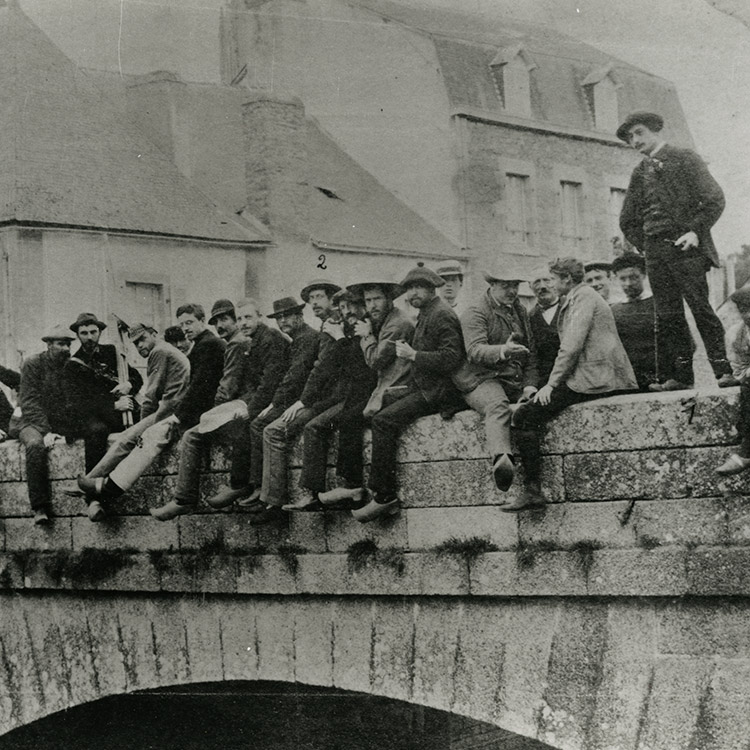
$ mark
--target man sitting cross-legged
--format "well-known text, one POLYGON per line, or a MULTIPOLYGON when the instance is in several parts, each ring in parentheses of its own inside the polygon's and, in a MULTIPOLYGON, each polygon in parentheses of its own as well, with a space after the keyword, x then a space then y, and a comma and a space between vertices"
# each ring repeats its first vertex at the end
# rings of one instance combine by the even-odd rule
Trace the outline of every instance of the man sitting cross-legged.
POLYGON ((501 261, 494 271, 483 273, 490 287, 478 302, 470 306, 461 318, 461 322, 467 359, 453 376, 454 383, 462 391, 466 403, 483 416, 487 443, 493 459, 493 478, 498 489, 503 492, 508 490, 514 478, 515 459, 512 453, 510 436, 511 414, 510 404, 520 400, 525 402, 537 392, 537 375, 535 349, 528 316, 518 297, 519 284, 527 275, 508 261, 501 261))
POLYGON ((216 392, 222 374, 225 343, 206 326, 204 310, 200 304, 190 303, 177 308, 177 318, 184 337, 191 345, 188 357, 191 375, 188 385, 178 403, 173 406, 172 412, 157 420, 156 414, 149 415, 118 436, 103 459, 84 477, 78 479, 79 487, 84 490, 90 499, 89 516, 94 522, 104 518, 106 504, 125 493, 144 473, 162 451, 177 440, 181 432, 197 424, 201 414, 213 406, 216 392))
POLYGON ((160 340, 153 328, 140 323, 129 330, 129 337, 141 356, 146 358, 146 392, 141 409, 142 418, 131 427, 118 434, 104 457, 84 476, 78 477, 78 487, 85 493, 88 504, 88 516, 91 521, 102 521, 106 515, 107 502, 122 495, 146 469, 169 441, 174 411, 187 388, 190 377, 190 362, 186 356, 170 344, 160 340), (149 437, 143 437, 151 429, 149 437))
POLYGON ((584 266, 576 258, 562 258, 551 264, 550 271, 558 295, 565 298, 561 305, 559 322, 560 348, 548 381, 539 390, 530 401, 520 404, 513 418, 513 425, 526 479, 526 487, 517 501, 501 506, 502 511, 514 512, 545 504, 545 499, 541 491, 541 461, 539 444, 545 423, 569 406, 617 392, 637 389, 637 385, 634 373, 616 330, 615 322, 610 307, 598 293, 584 283, 584 266))

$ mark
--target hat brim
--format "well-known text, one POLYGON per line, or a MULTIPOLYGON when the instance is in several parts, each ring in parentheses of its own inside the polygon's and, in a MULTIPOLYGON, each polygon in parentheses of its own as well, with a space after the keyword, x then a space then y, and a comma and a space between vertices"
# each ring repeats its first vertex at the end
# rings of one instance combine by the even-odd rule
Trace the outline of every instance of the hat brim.
POLYGON ((69 329, 77 334, 80 327, 86 325, 96 325, 100 332, 107 328, 107 324, 97 319, 89 322, 76 322, 69 326, 69 329))
POLYGON ((483 272, 484 279, 487 283, 491 283, 495 281, 502 281, 516 283, 522 283, 528 280, 527 279, 518 277, 499 276, 495 276, 487 272, 483 272))
POLYGON ((403 294, 405 290, 398 284, 394 282, 367 281, 349 285, 346 287, 352 292, 363 297, 365 288, 372 287, 380 287, 391 299, 395 299, 403 294))
POLYGON ((324 283, 314 283, 303 288, 299 294, 306 304, 309 300, 309 294, 316 289, 323 289, 331 296, 342 289, 340 286, 334 284, 324 283))
POLYGON ((626 143, 630 143, 630 129, 636 125, 641 124, 646 126, 650 130, 654 132, 662 131, 664 124, 663 118, 655 113, 634 113, 625 120, 618 128, 616 132, 617 137, 622 141, 626 143))
POLYGON ((68 341, 72 342, 76 337, 65 335, 67 336, 44 336, 41 338, 42 342, 48 343, 54 341, 68 341))
POLYGON ((306 305, 302 304, 280 310, 267 315, 266 317, 270 319, 276 319, 283 315, 287 314, 301 312, 306 305))

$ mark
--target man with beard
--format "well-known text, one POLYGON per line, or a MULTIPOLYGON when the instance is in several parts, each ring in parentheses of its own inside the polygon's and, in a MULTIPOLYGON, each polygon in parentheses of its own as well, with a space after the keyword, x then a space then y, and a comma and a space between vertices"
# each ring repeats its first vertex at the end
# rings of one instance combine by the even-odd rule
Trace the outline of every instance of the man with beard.
POLYGON ((181 327, 174 327, 190 345, 189 355, 190 377, 186 390, 174 408, 174 412, 157 421, 153 415, 148 416, 118 437, 102 460, 84 477, 79 478, 78 486, 85 491, 89 500, 88 515, 92 521, 103 520, 107 503, 122 495, 139 479, 160 453, 186 430, 196 425, 203 413, 212 408, 222 373, 226 343, 206 327, 204 308, 195 302, 178 307, 177 317, 181 327))
POLYGON ((56 325, 41 338, 47 345, 47 350, 25 360, 21 372, 20 401, 22 412, 18 437, 25 449, 26 470, 29 500, 34 516, 34 523, 38 525, 49 524, 51 511, 46 450, 74 433, 68 402, 66 387, 65 366, 69 359, 71 342, 74 337, 61 325, 56 325))
POLYGON ((124 430, 123 412, 134 412, 134 420, 138 421, 138 413, 133 398, 141 389, 143 381, 136 369, 128 366, 128 380, 123 383, 118 383, 118 353, 114 345, 100 343, 101 332, 108 326, 93 314, 84 312, 80 314, 70 328, 77 336, 80 346, 72 355, 66 366, 71 413, 76 433, 84 437, 86 446, 85 467, 88 473, 107 452, 107 438, 110 433, 124 430))
MULTIPOLYGON (((226 342, 222 374, 214 399, 214 407, 232 403, 234 408, 228 408, 228 419, 220 418, 210 428, 205 421, 208 414, 212 414, 213 409, 201 416, 201 421, 184 432, 181 440, 177 482, 175 498, 162 506, 151 510, 152 516, 161 521, 167 521, 193 511, 198 504, 200 471, 204 448, 212 442, 234 442, 242 418, 247 412, 246 405, 253 390, 249 375, 249 363, 250 343, 239 329, 235 307, 230 300, 220 299, 214 303, 208 325, 213 325, 218 335, 226 342)), ((172 421, 179 422, 179 416, 173 416, 172 421)))
POLYGON ((362 408, 357 405, 346 409, 338 418, 339 435, 336 474, 342 485, 319 495, 319 500, 325 507, 351 509, 360 506, 364 495, 363 480, 363 432, 373 415, 405 393, 411 368, 410 360, 396 356, 396 341, 404 341, 411 343, 415 327, 402 311, 394 305, 394 300, 405 291, 397 284, 389 280, 374 280, 364 283, 350 285, 348 289, 363 298, 367 317, 354 323, 354 332, 367 365, 378 377, 375 386, 362 408))
POLYGON ((456 392, 450 377, 463 361, 464 349, 460 322, 452 309, 437 296, 436 289, 444 284, 440 276, 420 262, 399 285, 405 289, 408 302, 419 311, 412 343, 401 341, 395 342, 396 356, 411 363, 410 376, 403 394, 393 403, 380 410, 372 419, 372 453, 369 486, 371 498, 363 507, 352 511, 352 515, 361 522, 367 522, 381 516, 397 512, 400 502, 396 495, 396 458, 399 436, 406 427, 420 417, 440 412, 445 405, 455 402, 456 392))
MULTIPOLYGON (((329 329, 335 341, 331 366, 337 367, 339 373, 334 395, 335 403, 310 420, 303 428, 303 458, 300 485, 310 494, 296 503, 282 506, 284 511, 315 511, 324 509, 318 496, 325 489, 328 448, 333 434, 340 422, 350 420, 349 414, 361 422, 362 414, 377 380, 377 374, 367 366, 355 325, 365 317, 365 302, 361 296, 348 289, 335 293, 333 300, 337 306, 342 320, 340 324, 329 329)), ((362 483, 361 475, 362 433, 361 427, 350 445, 345 445, 339 439, 339 462, 350 463, 349 454, 359 457, 359 487, 362 483)), ((352 476, 351 469, 345 467, 341 473, 352 476)), ((349 433, 345 430, 345 440, 349 440, 349 433)))
POLYGON ((551 372, 559 349, 560 341, 557 326, 560 308, 560 300, 554 288, 549 268, 545 266, 534 271, 529 279, 529 285, 537 300, 529 315, 529 320, 536 351, 537 361, 537 369, 540 383, 546 383, 551 372))

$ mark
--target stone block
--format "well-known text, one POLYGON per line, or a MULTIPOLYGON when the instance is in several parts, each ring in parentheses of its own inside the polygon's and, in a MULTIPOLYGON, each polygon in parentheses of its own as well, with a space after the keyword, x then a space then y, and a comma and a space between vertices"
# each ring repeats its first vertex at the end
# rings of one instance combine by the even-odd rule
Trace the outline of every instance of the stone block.
POLYGON ((373 614, 370 649, 370 675, 371 693, 401 700, 410 700, 413 688, 414 665, 415 617, 418 606, 407 601, 384 599, 376 602, 373 614))
POLYGON ((646 501, 636 503, 628 526, 635 530, 636 544, 643 546, 655 545, 684 544, 690 545, 701 544, 714 545, 728 542, 727 501, 720 498, 686 498, 686 499, 646 501))
POLYGON ((295 571, 277 555, 253 555, 249 554, 237 556, 238 573, 237 578, 237 591, 241 594, 275 594, 288 595, 296 593, 298 589, 295 571))
POLYGON ((177 597, 152 597, 143 602, 141 618, 151 624, 151 638, 153 657, 160 684, 164 685, 189 683, 192 679, 188 637, 185 616, 189 614, 189 610, 176 607, 177 597))
POLYGON ((249 524, 248 514, 218 513, 180 516, 177 522, 179 532, 179 549, 185 551, 200 551, 206 554, 230 553, 234 551, 245 551, 258 548, 258 535, 256 529, 249 524))
POLYGON ((111 549, 132 549, 141 551, 177 549, 179 545, 178 526, 173 522, 161 523, 149 516, 113 516, 105 523, 93 523, 83 518, 71 518, 73 545, 74 549, 79 550, 86 548, 111 549))
POLYGON ((295 649, 295 679, 303 684, 329 686, 333 685, 332 618, 336 607, 328 600, 310 601, 303 612, 295 615, 294 629, 295 649))
POLYGON ((364 693, 370 693, 371 671, 371 654, 374 638, 373 618, 375 611, 375 602, 362 599, 345 599, 335 603, 332 614, 332 623, 331 646, 333 657, 333 683, 336 687, 346 690, 364 693))
POLYGON ((30 518, 10 518, 5 520, 5 551, 73 549, 71 518, 58 517, 53 519, 51 524, 46 527, 35 526, 30 518))
POLYGON ((632 547, 635 543, 635 531, 632 522, 622 527, 619 516, 627 506, 627 501, 610 502, 566 503, 546 505, 543 509, 530 513, 518 514, 518 531, 520 543, 526 547, 549 547, 559 549, 565 549, 584 543, 590 543, 604 547, 632 547))
POLYGON ((200 497, 203 502, 199 503, 200 510, 204 511, 211 510, 205 503, 206 499, 216 494, 221 489, 229 485, 229 474, 225 471, 220 472, 206 473, 201 474, 199 482, 199 487, 200 497))
POLYGON ((750 592, 750 547, 698 547, 687 552, 686 561, 687 592, 691 594, 712 596, 731 595, 747 596, 750 592))
POLYGON ((652 549, 614 550, 594 550, 588 578, 588 594, 595 596, 679 596, 685 594, 688 588, 685 566, 686 551, 682 548, 672 546, 652 549))
POLYGON ((490 552, 480 556, 470 567, 470 590, 472 595, 479 596, 581 596, 586 594, 587 567, 585 559, 577 552, 565 552, 543 551, 522 556, 514 552, 490 552))
POLYGON ((208 452, 207 460, 205 464, 205 470, 208 472, 228 472, 231 465, 232 450, 230 446, 221 444, 212 444, 208 452))
POLYGON ((257 648, 253 602, 250 598, 226 598, 222 600, 220 627, 222 654, 222 662, 224 666, 224 680, 253 680, 257 678, 257 648))
POLYGON ((430 553, 408 553, 404 555, 405 565, 405 576, 414 582, 415 589, 422 596, 456 596, 469 594, 469 568, 464 559, 456 555, 438 555, 430 553))
POLYGON ((19 558, 12 553, 0 553, 0 590, 11 589, 20 589, 24 587, 24 560, 19 558))
POLYGON ((254 603, 254 610, 258 642, 258 679, 294 682, 294 619, 290 612, 276 600, 257 599, 254 603))
POLYGON ((364 539, 374 539, 380 547, 397 547, 407 549, 407 527, 406 514, 403 510, 400 514, 373 521, 366 524, 362 524, 353 519, 349 512, 325 512, 326 544, 329 552, 344 552, 353 544, 364 539))
POLYGON ((122 515, 149 515, 149 509, 159 507, 173 498, 170 484, 165 483, 163 476, 143 476, 123 495, 110 505, 115 513, 122 515))
MULTIPOLYGON (((70 444, 64 443, 57 444, 48 450, 48 458, 49 476, 50 480, 61 479, 74 479, 79 475, 85 473, 84 458, 84 447, 82 439, 70 444)), ((25 479, 25 459, 24 466, 23 476, 25 479)))
POLYGON ((219 604, 214 600, 206 600, 199 597, 181 601, 180 608, 183 614, 189 658, 191 681, 198 682, 211 682, 223 680, 222 667, 222 655, 221 650, 219 604))
POLYGON ((732 389, 663 393, 661 394, 626 394, 593 401, 568 408, 549 425, 543 445, 543 452, 558 454, 578 453, 588 451, 618 451, 730 444, 736 439, 735 424, 739 390, 732 389), (683 400, 695 396, 695 410, 683 400))
POLYGON ((176 474, 178 470, 179 458, 179 450, 176 444, 171 446, 160 454, 152 463, 145 472, 144 476, 150 476, 154 475, 159 476, 176 474))
POLYGON ((92 581, 88 585, 77 580, 73 581, 66 576, 62 582, 71 588, 110 591, 156 592, 160 590, 160 578, 158 573, 152 565, 149 555, 145 554, 132 554, 127 556, 126 564, 122 568, 103 578, 92 581))
MULTIPOLYGON (((4 482, 0 483, 0 516, 5 517, 27 516, 31 514, 28 496, 27 485, 25 481, 17 481, 13 482, 4 482)), ((57 503, 53 500, 53 507, 57 508, 57 503)))
POLYGON ((7 440, 0 443, 0 482, 10 482, 19 481, 26 477, 22 470, 24 449, 20 442, 16 440, 7 440))
MULTIPOLYGON (((427 507, 496 505, 517 498, 523 489, 524 473, 521 467, 508 493, 501 493, 496 487, 492 478, 490 458, 419 462, 403 464, 398 471, 399 496, 406 508, 427 507)), ((549 457, 543 461, 543 488, 550 502, 559 502, 563 499, 562 462, 561 457, 549 457)))
POLYGON ((731 494, 750 495, 750 472, 746 472, 730 477, 722 477, 715 472, 716 467, 720 466, 736 448, 736 446, 707 446, 687 449, 685 466, 687 481, 691 494, 696 497, 707 497, 731 494))
POLYGON ((687 496, 689 491, 686 473, 685 454, 683 449, 593 453, 565 455, 563 465, 567 500, 613 500, 623 498, 677 498, 687 496))
POLYGON ((316 512, 310 513, 299 512, 290 514, 288 530, 288 545, 299 547, 306 552, 321 553, 326 551, 326 535, 325 514, 316 512))
POLYGON ((727 536, 726 541, 730 544, 745 545, 750 543, 750 504, 746 496, 732 495, 723 498, 723 506, 725 510, 726 518, 726 530, 727 536))
POLYGON ((699 721, 693 740, 696 746, 716 748, 738 748, 746 744, 750 731, 750 665, 746 658, 742 661, 718 661, 711 677, 710 686, 705 699, 701 706, 699 721))
POLYGON ((745 599, 722 601, 718 607, 716 600, 697 600, 670 602, 658 611, 657 649, 660 654, 707 657, 719 657, 729 659, 750 659, 750 631, 747 626, 750 607, 745 599))
POLYGON ((397 462, 408 463, 430 461, 445 461, 484 458, 490 457, 485 442, 483 425, 477 413, 468 409, 457 414, 450 420, 444 420, 438 415, 432 415, 418 419, 402 433, 397 454, 397 462))
POLYGON ((415 508, 406 510, 408 538, 408 549, 413 550, 426 550, 433 549, 450 539, 467 540, 481 538, 501 549, 509 549, 516 546, 518 538, 517 519, 515 514, 504 513, 499 507, 487 506, 470 508, 415 508))

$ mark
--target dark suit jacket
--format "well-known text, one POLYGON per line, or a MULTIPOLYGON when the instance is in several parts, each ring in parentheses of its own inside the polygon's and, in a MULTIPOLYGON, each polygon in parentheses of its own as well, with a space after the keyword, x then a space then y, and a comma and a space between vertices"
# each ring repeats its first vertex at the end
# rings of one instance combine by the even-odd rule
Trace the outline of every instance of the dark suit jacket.
POLYGON ((287 408, 300 398, 306 382, 318 356, 318 351, 322 334, 306 324, 302 325, 292 336, 289 367, 280 384, 274 393, 272 400, 274 407, 287 408))
POLYGON ((193 341, 193 347, 188 356, 190 364, 190 379, 187 390, 175 410, 175 414, 179 419, 183 429, 187 429, 199 423, 201 414, 213 407, 217 389, 222 375, 226 343, 206 327, 193 341))
POLYGON ((19 430, 27 426, 33 426, 41 433, 54 432, 67 435, 75 432, 71 416, 64 365, 59 365, 52 360, 47 351, 26 358, 21 371, 20 402, 22 414, 19 430))
POLYGON ((645 236, 643 230, 644 213, 648 206, 644 180, 647 170, 653 169, 657 177, 664 208, 668 210, 672 220, 682 233, 693 230, 699 238, 699 251, 705 255, 709 264, 718 267, 719 259, 710 231, 722 213, 725 205, 723 191, 711 175, 702 159, 691 150, 678 148, 666 144, 656 153, 655 160, 644 158, 633 171, 620 218, 620 226, 626 238, 636 247, 643 251, 645 236))
POLYGON ((537 365, 540 387, 546 384, 553 367, 560 345, 559 333, 557 328, 562 301, 561 299, 550 323, 546 322, 543 316, 543 310, 538 304, 534 306, 529 316, 529 320, 536 349, 537 359, 537 365))
POLYGON ((411 368, 411 378, 430 404, 449 399, 455 392, 450 376, 458 369, 464 358, 465 353, 461 325, 454 311, 436 295, 419 312, 411 345, 417 352, 411 368))
POLYGON ((271 402, 275 392, 283 379, 289 367, 291 345, 287 337, 278 330, 261 323, 257 328, 251 339, 251 344, 249 356, 249 375, 252 388, 252 394, 248 401, 248 412, 251 420, 271 402))

